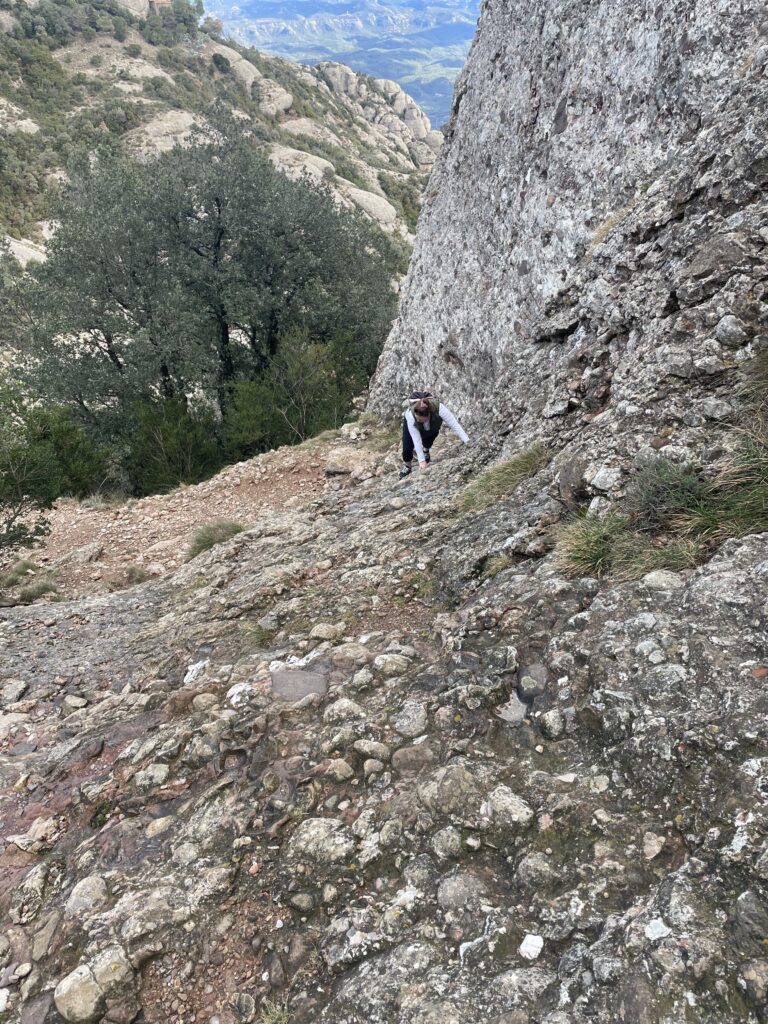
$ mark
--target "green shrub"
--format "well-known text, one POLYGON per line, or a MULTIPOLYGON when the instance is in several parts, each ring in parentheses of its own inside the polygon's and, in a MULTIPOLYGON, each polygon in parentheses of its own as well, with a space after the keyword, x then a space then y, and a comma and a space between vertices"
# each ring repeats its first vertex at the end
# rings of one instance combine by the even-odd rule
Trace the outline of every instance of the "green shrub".
POLYGON ((142 49, 140 45, 135 43, 130 43, 126 48, 126 53, 129 57, 134 58, 139 58, 142 53, 142 49))
POLYGON ((198 529, 195 533, 186 556, 186 561, 190 561, 200 554, 214 546, 232 538, 243 531, 245 527, 239 523, 231 521, 220 520, 206 524, 198 529))
POLYGON ((168 399, 162 402, 142 404, 135 411, 135 424, 126 463, 126 467, 134 490, 139 495, 168 491, 181 483, 197 483, 214 472, 221 466, 220 449, 215 439, 216 425, 212 415, 208 413, 191 414, 184 402, 178 399, 168 399))
POLYGON ((644 463, 628 487, 622 508, 631 518, 637 529, 651 531, 667 529, 681 513, 691 511, 706 503, 711 489, 690 467, 673 463, 663 458, 655 458, 644 463))
POLYGON ((421 208, 424 179, 415 179, 411 176, 405 177, 389 173, 379 172, 378 177, 379 182, 385 194, 395 207, 411 231, 415 233, 421 208))
POLYGON ((509 497, 523 481, 533 476, 550 461, 545 444, 535 443, 531 448, 518 453, 506 461, 499 463, 487 470, 465 488, 457 500, 458 509, 462 514, 483 509, 503 498, 509 497))

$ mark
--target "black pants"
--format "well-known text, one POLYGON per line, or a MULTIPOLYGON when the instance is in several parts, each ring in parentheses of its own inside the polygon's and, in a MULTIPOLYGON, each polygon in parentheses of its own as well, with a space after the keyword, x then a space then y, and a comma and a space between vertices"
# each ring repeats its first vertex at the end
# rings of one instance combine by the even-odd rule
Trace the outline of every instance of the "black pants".
MULTIPOLYGON (((440 432, 440 425, 431 426, 428 430, 422 424, 417 421, 416 426, 421 438, 424 451, 428 452, 440 432)), ((403 432, 402 449, 403 461, 407 464, 411 462, 414 454, 414 444, 405 418, 403 418, 403 432)), ((433 423, 432 418, 429 422, 433 423)))

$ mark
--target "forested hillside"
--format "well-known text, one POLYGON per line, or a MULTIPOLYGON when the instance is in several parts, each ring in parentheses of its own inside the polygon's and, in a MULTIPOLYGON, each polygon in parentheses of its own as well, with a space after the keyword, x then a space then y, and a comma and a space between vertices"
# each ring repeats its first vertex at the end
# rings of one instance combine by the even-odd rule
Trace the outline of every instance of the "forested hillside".
POLYGON ((0 42, 0 223, 9 235, 0 259, 0 344, 7 366, 0 386, 0 548, 32 540, 47 528, 39 514, 61 495, 144 495, 204 479, 226 464, 341 424, 370 376, 396 310, 395 281, 405 267, 422 187, 438 141, 420 111, 394 84, 364 80, 337 64, 310 70, 221 42, 218 23, 202 19, 202 8, 177 0, 141 17, 111 1, 87 5, 69 0, 44 0, 32 9, 19 0, 2 11, 0 42))
POLYGON ((347 204, 359 207, 389 230, 412 231, 425 178, 440 140, 418 108, 394 85, 339 72, 338 64, 311 70, 222 40, 220 22, 202 18, 202 5, 175 0, 140 18, 116 0, 44 0, 33 6, 22 0, 0 0, 0 227, 13 236, 41 240, 39 221, 49 215, 47 194, 78 154, 98 146, 145 154, 164 150, 186 137, 193 125, 207 122, 211 106, 219 102, 247 124, 264 152, 290 173, 328 179, 347 204))

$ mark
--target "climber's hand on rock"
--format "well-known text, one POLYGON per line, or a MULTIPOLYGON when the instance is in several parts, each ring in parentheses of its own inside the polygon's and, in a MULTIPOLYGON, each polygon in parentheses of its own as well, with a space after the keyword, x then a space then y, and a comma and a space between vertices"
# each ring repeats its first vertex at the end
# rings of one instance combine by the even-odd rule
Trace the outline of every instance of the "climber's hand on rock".
POLYGON ((419 461, 419 466, 421 470, 428 470, 429 468, 429 464, 425 461, 419 461))

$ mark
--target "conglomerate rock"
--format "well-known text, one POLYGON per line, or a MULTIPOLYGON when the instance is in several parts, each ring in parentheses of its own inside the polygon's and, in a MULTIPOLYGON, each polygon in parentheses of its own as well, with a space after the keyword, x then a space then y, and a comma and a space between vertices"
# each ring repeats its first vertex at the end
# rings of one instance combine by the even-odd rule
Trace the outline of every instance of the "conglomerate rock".
POLYGON ((392 405, 415 383, 432 382, 471 422, 469 447, 436 446, 431 468, 399 482, 394 454, 368 444, 371 425, 344 432, 327 468, 332 489, 309 504, 265 513, 254 528, 192 560, 168 578, 105 597, 0 610, 0 911, 0 1008, 14 1024, 71 1020, 238 1024, 285 1005, 292 1024, 669 1024, 765 1022, 768 985, 768 690, 768 535, 754 534, 712 546, 710 560, 696 569, 653 571, 632 582, 566 574, 552 550, 559 519, 589 502, 593 515, 609 510, 640 463, 658 451, 712 473, 725 463, 745 412, 748 362, 765 347, 765 50, 758 5, 556 3, 489 3, 455 102, 453 136, 440 161, 398 327, 383 357, 373 392, 374 408, 392 405), (461 515, 456 500, 483 466, 537 441, 547 455, 512 495, 461 515))
MULTIPOLYGON (((526 559, 481 582, 477 574, 478 537, 499 548, 514 525, 514 497, 457 520, 452 503, 463 486, 467 452, 450 447, 424 477, 399 482, 395 473, 347 484, 306 508, 268 514, 258 527, 195 559, 168 579, 102 598, 3 611, 0 623, 8 725, 0 766, 6 954, 2 981, 14 1020, 255 1020, 261 1000, 288 998, 292 1021, 403 1023, 414 1021, 687 1021, 760 1021, 767 965, 764 942, 768 864, 765 583, 768 576, 768 540, 762 535, 729 542, 702 568, 617 584, 563 576, 551 555, 526 559), (512 696, 524 709, 516 723, 502 714, 512 696), (72 695, 83 705, 63 714, 72 695)), ((537 506, 545 513, 556 483, 551 471, 537 506)))

